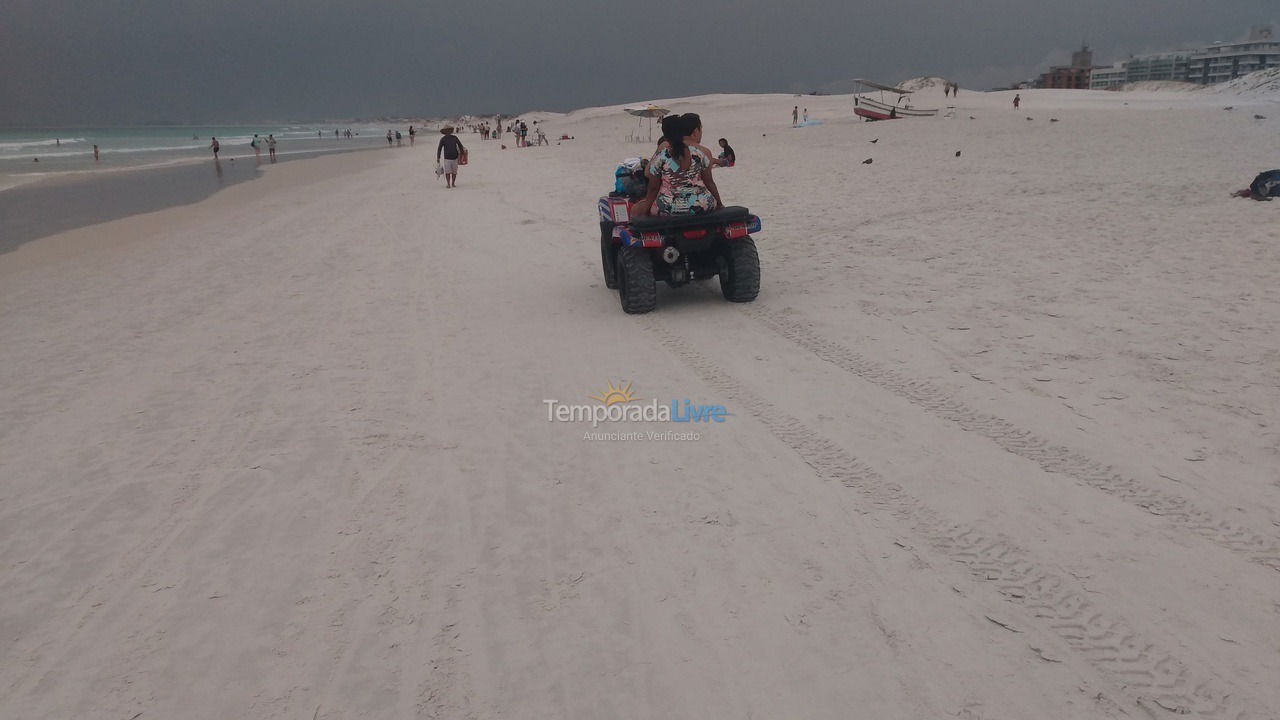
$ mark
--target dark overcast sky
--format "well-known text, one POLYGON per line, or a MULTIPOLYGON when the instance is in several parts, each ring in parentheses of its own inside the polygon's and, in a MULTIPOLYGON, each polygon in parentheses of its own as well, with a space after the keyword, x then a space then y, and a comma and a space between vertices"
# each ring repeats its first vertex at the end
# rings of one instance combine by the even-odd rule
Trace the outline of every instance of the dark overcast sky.
POLYGON ((839 80, 859 76, 895 81, 926 74, 946 76, 980 90, 1031 76, 1087 39, 1107 64, 1128 54, 1241 37, 1252 24, 1280 20, 1278 0, 692 0, 678 4, 584 0, 441 2, 423 0, 0 0, 0 124, 123 124, 151 121, 296 120, 570 108, 714 92, 840 90, 839 80))

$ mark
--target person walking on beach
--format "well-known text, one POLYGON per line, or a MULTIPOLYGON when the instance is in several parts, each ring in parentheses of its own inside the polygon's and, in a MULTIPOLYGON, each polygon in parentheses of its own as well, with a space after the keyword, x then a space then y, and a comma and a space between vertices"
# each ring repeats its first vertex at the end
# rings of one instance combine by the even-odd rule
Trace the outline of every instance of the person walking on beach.
POLYGON ((218 158, 218 154, 220 150, 220 144, 216 138, 211 136, 211 145, 209 146, 212 150, 216 161, 218 158))
POLYGON ((402 146, 402 135, 400 131, 396 129, 395 136, 396 146, 402 146))
POLYGON ((808 111, 806 107, 803 111, 803 123, 807 123, 809 119, 808 115, 808 111))
POLYGON ((948 82, 944 84, 944 94, 946 97, 950 97, 951 88, 951 84, 948 82))
POLYGON ((389 147, 393 144, 393 135, 392 130, 388 129, 385 136, 389 147))
POLYGON ((99 147, 97 144, 93 144, 93 151, 95 163, 99 161, 99 147))
POLYGON ((443 134, 437 148, 437 163, 443 170, 445 176, 447 189, 455 188, 460 156, 467 151, 454 132, 454 128, 446 126, 439 131, 443 134))
POLYGON ((416 138, 416 132, 415 127, 411 125, 408 130, 409 134, 411 147, 414 145, 416 138))
POLYGON ((259 136, 258 134, 255 134, 253 139, 251 142, 251 147, 253 147, 255 151, 255 158, 260 159, 260 155, 262 146, 264 142, 259 136))
POLYGON ((798 106, 794 106, 792 114, 792 123, 793 127, 798 125, 799 110, 798 106))
POLYGON ((1013 100, 1013 105, 1016 110, 1020 108, 1020 94, 1015 94, 1015 98, 1013 100))
POLYGON ((269 134, 267 141, 269 152, 269 158, 271 162, 276 162, 276 146, 277 142, 273 135, 274 134, 269 134))

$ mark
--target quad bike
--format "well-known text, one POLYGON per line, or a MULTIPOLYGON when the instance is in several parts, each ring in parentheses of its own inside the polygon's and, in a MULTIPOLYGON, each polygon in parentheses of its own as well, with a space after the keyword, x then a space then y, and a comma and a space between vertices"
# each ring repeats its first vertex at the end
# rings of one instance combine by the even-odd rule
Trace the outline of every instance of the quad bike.
POLYGON ((730 206, 709 213, 693 215, 630 217, 632 202, 625 196, 613 194, 599 199, 602 268, 606 287, 618 290, 622 308, 628 314, 648 313, 656 307, 656 282, 663 281, 675 288, 692 281, 718 276, 723 297, 732 302, 751 302, 757 297, 760 283, 759 258, 751 233, 761 230, 761 220, 743 207, 730 206))

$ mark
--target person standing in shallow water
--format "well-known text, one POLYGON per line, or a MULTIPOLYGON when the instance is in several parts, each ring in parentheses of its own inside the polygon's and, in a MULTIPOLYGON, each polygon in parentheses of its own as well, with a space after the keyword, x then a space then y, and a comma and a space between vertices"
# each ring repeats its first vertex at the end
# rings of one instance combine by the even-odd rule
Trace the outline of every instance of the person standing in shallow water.
POLYGON ((93 144, 93 151, 95 163, 99 161, 99 147, 97 144, 93 144))
POLYGON ((443 135, 437 147, 437 162, 442 168, 445 176, 447 189, 455 188, 460 159, 466 149, 454 133, 454 129, 450 127, 445 127, 440 131, 443 135))
POLYGON ((217 137, 211 137, 211 145, 209 146, 212 150, 216 161, 220 150, 220 144, 216 138, 217 137))
POLYGON ((273 135, 274 134, 269 134, 267 141, 269 152, 269 157, 271 162, 276 162, 276 146, 277 142, 273 135))

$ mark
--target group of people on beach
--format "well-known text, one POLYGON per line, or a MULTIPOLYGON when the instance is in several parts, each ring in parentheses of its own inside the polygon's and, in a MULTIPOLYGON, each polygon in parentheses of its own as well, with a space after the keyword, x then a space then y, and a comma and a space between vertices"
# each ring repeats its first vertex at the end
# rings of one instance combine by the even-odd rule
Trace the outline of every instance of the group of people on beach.
MULTIPOLYGON (((259 134, 255 133, 249 144, 254 149, 255 157, 260 163, 262 148, 267 147, 270 162, 276 162, 276 152, 277 142, 273 134, 269 134, 264 140, 259 134)), ((211 136, 211 141, 208 147, 212 150, 215 161, 219 159, 219 155, 221 148, 221 143, 215 136, 211 136)), ((97 157, 97 147, 95 144, 95 160, 97 157)))
MULTIPOLYGON (((260 138, 259 134, 254 134, 253 138, 250 144, 253 148, 255 153, 255 158, 260 161, 261 157, 261 152, 264 145, 268 148, 270 162, 276 162, 276 148, 277 142, 273 134, 269 134, 265 140, 260 138)), ((216 158, 218 149, 215 147, 214 152, 216 158)), ((217 142, 215 137, 213 143, 217 142)))
POLYGON ((957 83, 946 81, 944 84, 944 95, 948 97, 958 97, 959 88, 957 83))
POLYGON ((541 128, 537 126, 537 121, 535 121, 535 140, 532 144, 529 140, 530 130, 528 124, 523 120, 517 119, 507 126, 507 132, 516 136, 516 147, 527 147, 533 144, 541 145, 545 145, 549 144, 545 134, 541 128))
MULTIPOLYGON (((388 129, 385 136, 389 147, 393 143, 398 146, 402 146, 403 134, 398 130, 393 131, 388 129)), ((417 130, 412 124, 407 128, 411 146, 415 145, 417 130)))

